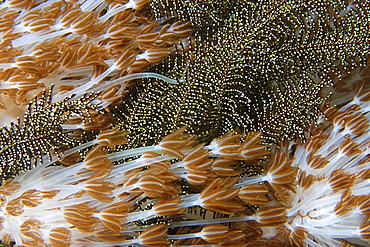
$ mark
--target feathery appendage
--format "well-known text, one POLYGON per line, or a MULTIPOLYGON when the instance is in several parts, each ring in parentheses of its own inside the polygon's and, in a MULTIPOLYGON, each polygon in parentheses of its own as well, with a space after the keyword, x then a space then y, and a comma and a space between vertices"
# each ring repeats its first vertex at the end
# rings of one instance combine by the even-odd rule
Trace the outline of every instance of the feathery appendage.
POLYGON ((93 93, 83 95, 80 99, 74 99, 73 95, 56 103, 52 103, 52 87, 48 90, 44 90, 42 94, 39 98, 35 97, 28 106, 22 121, 18 118, 17 122, 13 122, 8 126, 0 128, 0 157, 1 183, 7 178, 16 176, 22 171, 26 171, 33 168, 43 162, 43 156, 47 154, 50 161, 52 156, 56 156, 61 157, 62 151, 70 148, 74 145, 79 144, 78 140, 71 137, 67 131, 63 130, 63 124, 72 117, 79 116, 84 123, 90 116, 90 111, 96 110, 97 106, 91 102, 98 96, 93 93))
POLYGON ((370 7, 369 1, 358 1, 354 2, 330 0, 324 1, 254 1, 236 0, 232 1, 214 0, 210 1, 156 0, 151 3, 152 10, 157 18, 172 16, 182 20, 189 20, 195 34, 188 51, 179 50, 178 56, 173 56, 152 69, 173 78, 187 78, 177 86, 165 84, 154 80, 144 80, 142 85, 138 85, 126 95, 124 104, 113 110, 121 122, 123 128, 130 130, 130 148, 157 143, 164 136, 182 126, 187 126, 189 133, 197 134, 202 141, 209 141, 237 128, 249 131, 262 131, 266 141, 277 143, 285 139, 303 139, 309 136, 308 127, 317 120, 321 112, 319 107, 329 94, 323 89, 340 79, 342 74, 366 63, 366 56, 369 52, 370 36, 368 15, 370 7))

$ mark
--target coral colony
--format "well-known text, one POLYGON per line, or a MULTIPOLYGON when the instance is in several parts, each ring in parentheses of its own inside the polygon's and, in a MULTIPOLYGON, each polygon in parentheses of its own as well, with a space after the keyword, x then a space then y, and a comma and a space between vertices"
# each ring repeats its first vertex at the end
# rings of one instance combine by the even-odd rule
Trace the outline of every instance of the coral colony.
POLYGON ((13 0, 0 3, 0 102, 2 127, 0 131, 0 156, 2 185, 0 189, 0 235, 3 245, 11 246, 242 246, 370 246, 370 69, 368 56, 370 43, 369 1, 259 1, 125 0, 119 1, 91 0, 71 1, 13 0))

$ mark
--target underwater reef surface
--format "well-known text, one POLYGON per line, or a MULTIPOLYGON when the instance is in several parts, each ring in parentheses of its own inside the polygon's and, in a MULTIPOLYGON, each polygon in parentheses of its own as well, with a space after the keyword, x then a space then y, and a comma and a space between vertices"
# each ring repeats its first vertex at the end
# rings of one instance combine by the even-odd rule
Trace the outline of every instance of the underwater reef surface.
POLYGON ((2 127, 0 131, 0 167, 3 184, 0 188, 0 236, 4 245, 41 246, 364 246, 369 245, 369 133, 370 69, 368 65, 370 40, 369 1, 239 1, 149 0, 97 1, 14 1, 0 2, 0 110, 2 127))

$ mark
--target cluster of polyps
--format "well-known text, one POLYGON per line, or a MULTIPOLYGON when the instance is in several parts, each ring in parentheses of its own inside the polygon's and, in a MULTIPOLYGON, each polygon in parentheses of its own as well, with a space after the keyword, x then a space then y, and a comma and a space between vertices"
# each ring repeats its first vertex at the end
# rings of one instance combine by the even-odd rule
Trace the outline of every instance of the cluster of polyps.
POLYGON ((153 77, 162 79, 172 82, 176 81, 154 73, 143 73, 148 66, 159 62, 169 55, 176 45, 182 44, 186 46, 185 38, 192 32, 185 23, 180 21, 163 24, 152 20, 144 14, 148 0, 114 1, 34 1, 30 0, 18 1, 9 0, 0 4, 0 110, 7 110, 7 114, 3 114, 1 121, 3 126, 23 115, 24 109, 19 106, 27 104, 34 95, 53 84, 57 87, 58 94, 53 98, 55 102, 72 94, 81 95, 88 90, 103 91, 99 99, 105 106, 115 101, 121 97, 131 79, 147 77, 153 77))
MULTIPOLYGON (((249 133, 242 143, 240 135, 230 133, 223 137, 215 140, 209 146, 199 145, 194 136, 187 134, 181 129, 164 138, 158 145, 108 154, 104 149, 124 142, 125 133, 116 129, 101 132, 96 140, 88 144, 96 143, 95 147, 89 151, 84 161, 68 167, 54 166, 40 166, 12 180, 8 180, 1 188, 2 201, 1 234, 5 243, 11 239, 22 245, 52 244, 58 246, 105 245, 132 245, 159 246, 168 244, 170 240, 199 237, 210 243, 223 242, 231 244, 235 241, 239 242, 244 235, 242 231, 229 229, 225 226, 211 222, 184 221, 172 227, 205 225, 202 231, 196 234, 167 236, 166 225, 161 224, 147 227, 137 226, 137 221, 147 221, 161 217, 166 222, 172 218, 183 215, 188 208, 199 206, 212 211, 230 215, 237 214, 243 215, 244 207, 243 195, 237 185, 240 177, 230 177, 230 173, 235 176, 234 166, 237 160, 249 161, 261 158, 268 153, 264 145, 261 145, 260 133, 249 133), (189 194, 181 194, 180 181, 186 181, 188 185, 194 187, 189 194), (114 166, 113 162, 130 158, 140 156, 139 158, 114 166), (149 208, 138 206, 143 200, 149 208)), ((276 223, 274 219, 280 215, 266 215, 262 211, 258 216, 249 216, 261 223, 276 223)), ((282 212, 271 207, 268 212, 282 212)))
POLYGON ((364 241, 370 237, 370 226, 369 215, 370 197, 369 193, 370 143, 369 121, 370 117, 370 90, 367 83, 358 83, 353 100, 338 109, 334 107, 327 107, 323 110, 328 120, 321 122, 317 127, 312 129, 313 136, 304 144, 297 145, 292 166, 299 169, 296 188, 290 199, 286 215, 290 220, 284 225, 289 229, 289 233, 298 244, 303 242, 313 246, 321 246, 326 244, 330 246, 338 246, 342 244, 338 239, 344 239, 352 243, 362 245, 369 245, 369 241, 364 241))
POLYGON ((106 148, 114 150, 114 146, 124 143, 126 133, 115 128, 101 132, 97 139, 68 151, 64 160, 74 151, 94 145, 82 162, 67 167, 47 165, 40 166, 7 182, 0 188, 1 200, 1 235, 4 243, 14 242, 27 246, 41 246, 49 244, 56 246, 126 246, 130 245, 153 246, 181 245, 186 246, 254 246, 258 244, 280 246, 338 246, 344 243, 368 244, 369 231, 369 144, 370 90, 359 83, 353 101, 337 110, 333 107, 324 109, 328 120, 322 120, 318 127, 312 130, 313 136, 305 143, 284 144, 274 150, 272 155, 262 143, 261 133, 251 132, 244 136, 234 133, 228 133, 207 145, 198 143, 193 135, 184 133, 184 129, 180 129, 165 137, 158 145, 117 152, 107 153, 106 148), (190 213, 198 210, 203 214, 190 213))

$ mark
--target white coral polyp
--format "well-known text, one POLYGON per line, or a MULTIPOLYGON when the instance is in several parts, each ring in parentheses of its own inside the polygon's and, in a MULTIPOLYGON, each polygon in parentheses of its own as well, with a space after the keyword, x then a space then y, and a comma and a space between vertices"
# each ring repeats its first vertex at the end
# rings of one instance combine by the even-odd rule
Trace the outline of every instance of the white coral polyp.
POLYGON ((370 200, 370 181, 367 175, 370 167, 369 157, 370 153, 369 140, 370 136, 369 127, 370 116, 368 107, 369 102, 363 99, 369 99, 370 89, 360 86, 355 93, 354 99, 339 109, 334 116, 330 116, 329 120, 321 122, 318 128, 318 134, 311 137, 306 145, 296 145, 294 165, 299 169, 297 192, 291 194, 291 207, 286 211, 288 219, 287 228, 292 229, 300 227, 307 230, 305 243, 309 246, 339 246, 343 243, 338 239, 343 239, 354 244, 369 245, 367 238, 369 232, 367 220, 369 214, 360 209, 366 201, 370 200), (318 156, 323 165, 319 167, 312 167, 316 164, 308 162, 318 156), (315 150, 308 150, 308 145, 312 147, 315 140, 320 143, 315 150), (310 175, 315 182, 311 184, 303 182, 309 180, 310 175), (362 93, 362 101, 358 98, 362 93), (353 121, 355 115, 358 121, 353 121), (329 123, 334 120, 334 124, 329 123))

